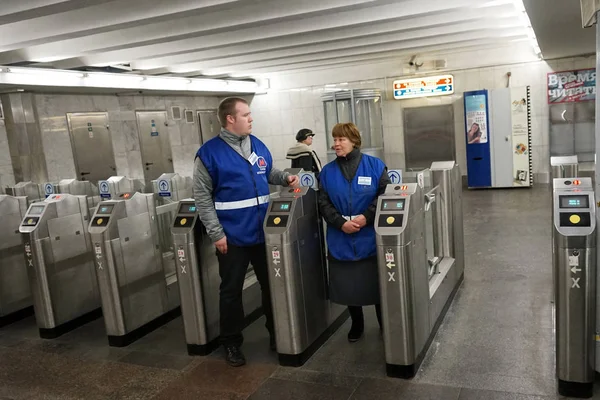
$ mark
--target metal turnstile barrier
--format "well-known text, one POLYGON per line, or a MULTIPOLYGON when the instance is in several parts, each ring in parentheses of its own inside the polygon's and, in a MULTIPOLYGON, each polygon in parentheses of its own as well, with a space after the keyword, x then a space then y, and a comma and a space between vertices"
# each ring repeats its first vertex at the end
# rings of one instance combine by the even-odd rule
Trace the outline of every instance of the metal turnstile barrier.
POLYGON ((269 281, 272 299, 277 350, 280 364, 288 366, 301 366, 328 339, 349 316, 346 307, 330 303, 328 296, 328 273, 326 260, 324 254, 322 220, 318 212, 316 192, 308 187, 295 188, 283 188, 277 199, 271 201, 264 224, 269 270, 269 281))
POLYGON ((574 178, 579 175, 578 166, 578 155, 573 155, 571 156, 556 156, 550 157, 552 179, 569 178, 574 178))
POLYGON ((29 284, 32 294, 36 320, 42 338, 55 338, 74 328, 101 316, 98 290, 87 227, 89 216, 86 196, 76 196, 67 194, 51 195, 42 202, 34 203, 30 205, 19 227, 24 247, 29 284))
POLYGON ((82 196, 86 196, 88 208, 90 209, 90 214, 93 213, 93 210, 100 201, 100 197, 99 195, 98 188, 88 181, 79 181, 75 179, 64 179, 59 181, 58 186, 58 194, 68 194, 82 196))
MULTIPOLYGON (((218 338, 220 333, 219 318, 219 291, 220 283, 219 266, 215 247, 198 217, 195 203, 193 199, 186 199, 179 202, 176 216, 173 222, 171 231, 176 252, 176 266, 180 291, 181 309, 188 354, 193 355, 207 355, 218 347, 218 338)), ((246 326, 258 319, 263 313, 261 305, 261 289, 255 274, 253 270, 249 268, 244 283, 242 297, 246 326)))
POLYGON ((388 185, 385 192, 378 200, 375 228, 377 236, 377 251, 380 279, 382 314, 387 376, 411 379, 415 375, 440 324, 464 277, 464 237, 462 221, 462 188, 459 167, 453 162, 434 162, 430 169, 432 189, 425 192, 418 183, 396 184, 388 185))
POLYGON ((175 271, 166 271, 163 265, 159 239, 159 232, 154 194, 137 193, 122 193, 118 199, 101 202, 97 207, 91 220, 89 228, 105 323, 109 344, 118 347, 126 346, 179 315, 179 293, 175 271))
POLYGON ((556 368, 559 393, 565 397, 592 397, 595 372, 599 365, 596 359, 597 351, 596 332, 600 331, 598 327, 596 289, 597 284, 596 261, 596 204, 591 178, 566 179, 553 179, 553 266, 555 279, 554 286, 555 298, 556 368))
POLYGON ((19 226, 27 210, 27 197, 17 197, 6 195, 0 195, 0 231, 0 327, 1 327, 33 314, 32 300, 24 254, 19 226))
POLYGON ((7 195, 10 195, 16 197, 27 197, 29 202, 41 201, 45 198, 43 189, 42 185, 36 183, 30 182, 18 182, 15 186, 11 187, 7 187, 5 191, 7 195))
POLYGON ((98 182, 98 189, 101 200, 117 199, 120 193, 125 193, 144 192, 145 186, 145 180, 128 178, 123 176, 112 176, 106 180, 98 182))

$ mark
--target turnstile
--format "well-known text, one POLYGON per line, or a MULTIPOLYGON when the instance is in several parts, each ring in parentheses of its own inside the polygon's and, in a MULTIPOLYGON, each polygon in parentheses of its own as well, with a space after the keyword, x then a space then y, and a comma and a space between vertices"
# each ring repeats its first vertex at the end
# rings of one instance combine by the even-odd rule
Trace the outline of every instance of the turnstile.
POLYGON ((43 189, 42 185, 29 181, 27 182, 18 182, 15 186, 11 187, 7 187, 5 191, 7 195, 10 195, 16 197, 27 197, 29 202, 39 201, 45 198, 43 189))
POLYGON ((98 290, 91 250, 91 245, 87 230, 89 215, 86 196, 77 196, 66 194, 51 195, 42 202, 34 203, 30 205, 21 223, 19 230, 22 236, 29 282, 32 294, 36 320, 42 338, 55 338, 72 329, 101 316, 98 290))
POLYGON ((307 186, 298 188, 282 188, 278 198, 270 202, 267 215, 264 222, 264 227, 269 267, 269 282, 272 299, 277 350, 280 364, 287 366, 301 366, 327 340, 348 317, 347 307, 334 304, 328 299, 328 270, 324 254, 322 221, 318 212, 316 192, 307 186))
POLYGON ((552 179, 569 178, 574 178, 578 176, 578 155, 573 155, 571 156, 556 156, 550 157, 552 179))
POLYGON ((419 184, 411 183, 400 185, 390 184, 378 200, 375 224, 381 296, 381 301, 387 376, 411 379, 415 375, 464 276, 464 238, 462 220, 462 190, 460 172, 455 162, 434 162, 430 169, 433 188, 425 193, 419 184))
POLYGON ((596 204, 591 178, 566 179, 553 179, 553 219, 554 223, 553 236, 553 265, 555 280, 556 369, 559 393, 564 396, 575 397, 591 397, 593 393, 594 369, 600 367, 595 359, 597 347, 600 343, 596 342, 596 332, 600 332, 597 325, 600 320, 597 316, 596 293, 597 282, 596 263, 596 204))
POLYGON ((89 226, 94 258, 108 341, 111 346, 121 347, 129 344, 179 315, 179 293, 175 271, 164 271, 160 249, 159 232, 154 194, 137 193, 122 193, 118 199, 105 201, 98 204, 89 226))
MULTIPOLYGON (((177 214, 173 222, 171 231, 176 252, 176 265, 180 291, 181 309, 188 352, 191 355, 204 355, 208 354, 218 347, 218 338, 220 333, 219 318, 219 294, 220 280, 218 260, 215 247, 198 217, 195 203, 193 199, 187 199, 179 202, 177 214)), ((263 314, 261 306, 261 289, 253 269, 249 268, 244 282, 242 299, 245 316, 245 324, 249 325, 263 314)))
POLYGON ((118 198, 118 194, 125 193, 144 192, 145 186, 144 180, 128 178, 123 176, 113 176, 105 180, 98 182, 98 187, 99 195, 102 200, 109 200, 114 198, 118 198))
POLYGON ((58 186, 58 193, 63 194, 68 194, 82 196, 86 196, 87 200, 88 207, 91 213, 100 200, 100 198, 97 187, 93 185, 90 181, 79 181, 75 179, 64 179, 59 181, 58 186))
POLYGON ((31 294, 27 275, 26 262, 24 256, 19 226, 27 210, 27 197, 17 197, 6 195, 0 195, 0 243, 0 327, 33 314, 31 294))

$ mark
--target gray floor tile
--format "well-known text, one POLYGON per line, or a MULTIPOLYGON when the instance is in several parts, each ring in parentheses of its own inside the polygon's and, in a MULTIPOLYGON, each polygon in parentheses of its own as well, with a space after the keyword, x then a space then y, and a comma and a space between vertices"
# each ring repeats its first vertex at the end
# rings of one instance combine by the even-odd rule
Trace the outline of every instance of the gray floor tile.
POLYGON ((144 366, 156 368, 179 370, 183 370, 185 368, 192 362, 192 358, 188 356, 174 356, 162 354, 150 353, 136 351, 132 351, 119 359, 119 362, 144 366))
POLYGON ((351 400, 382 400, 403 399, 426 400, 457 400, 459 395, 460 389, 455 387, 424 384, 416 384, 401 380, 365 378, 351 397, 351 400))
POLYGON ((458 400, 552 400, 557 397, 551 396, 538 396, 526 395, 515 393, 502 392, 498 392, 482 390, 466 389, 462 389, 458 400))
POLYGON ((268 400, 275 399, 298 400, 323 400, 327 399, 336 400, 348 400, 353 391, 351 388, 343 388, 319 384, 303 382, 283 380, 270 378, 253 394, 249 398, 249 400, 268 400))
POLYGON ((272 378, 282 379, 309 383, 313 383, 325 385, 355 389, 361 382, 362 378, 337 374, 327 373, 296 368, 286 367, 279 367, 272 376, 272 378))

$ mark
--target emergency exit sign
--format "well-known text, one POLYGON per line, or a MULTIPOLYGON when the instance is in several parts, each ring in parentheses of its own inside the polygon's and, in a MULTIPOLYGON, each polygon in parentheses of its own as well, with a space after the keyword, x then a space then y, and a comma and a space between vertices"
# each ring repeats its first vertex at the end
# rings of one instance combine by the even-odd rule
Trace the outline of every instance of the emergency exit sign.
POLYGON ((439 76, 434 76, 419 78, 395 80, 393 83, 394 98, 399 100, 404 99, 424 97, 435 96, 449 95, 454 93, 454 77, 451 75, 443 75, 439 76))

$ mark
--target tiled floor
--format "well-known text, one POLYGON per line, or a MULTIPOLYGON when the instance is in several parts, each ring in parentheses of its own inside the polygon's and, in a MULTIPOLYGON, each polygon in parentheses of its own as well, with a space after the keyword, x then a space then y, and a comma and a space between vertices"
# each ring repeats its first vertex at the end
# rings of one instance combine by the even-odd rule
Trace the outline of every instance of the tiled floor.
MULTIPOLYGON (((102 321, 98 320, 53 341, 39 339, 34 321, 30 318, 0 330, 0 400, 9 399, 253 399, 336 399, 535 400, 557 399, 554 374, 554 343, 551 299, 550 198, 548 189, 538 188, 531 190, 489 191, 466 192, 464 201, 466 263, 465 281, 446 317, 415 379, 407 381, 386 378, 383 345, 372 308, 367 310, 367 330, 363 340, 353 344, 347 342, 348 321, 301 369, 279 367, 274 353, 268 351, 268 341, 261 319, 247 329, 244 349, 249 362, 247 366, 235 369, 226 366, 219 351, 207 357, 189 357, 186 353, 181 319, 177 319, 126 348, 108 348, 102 321)), ((600 399, 599 387, 595 398, 600 399)))

